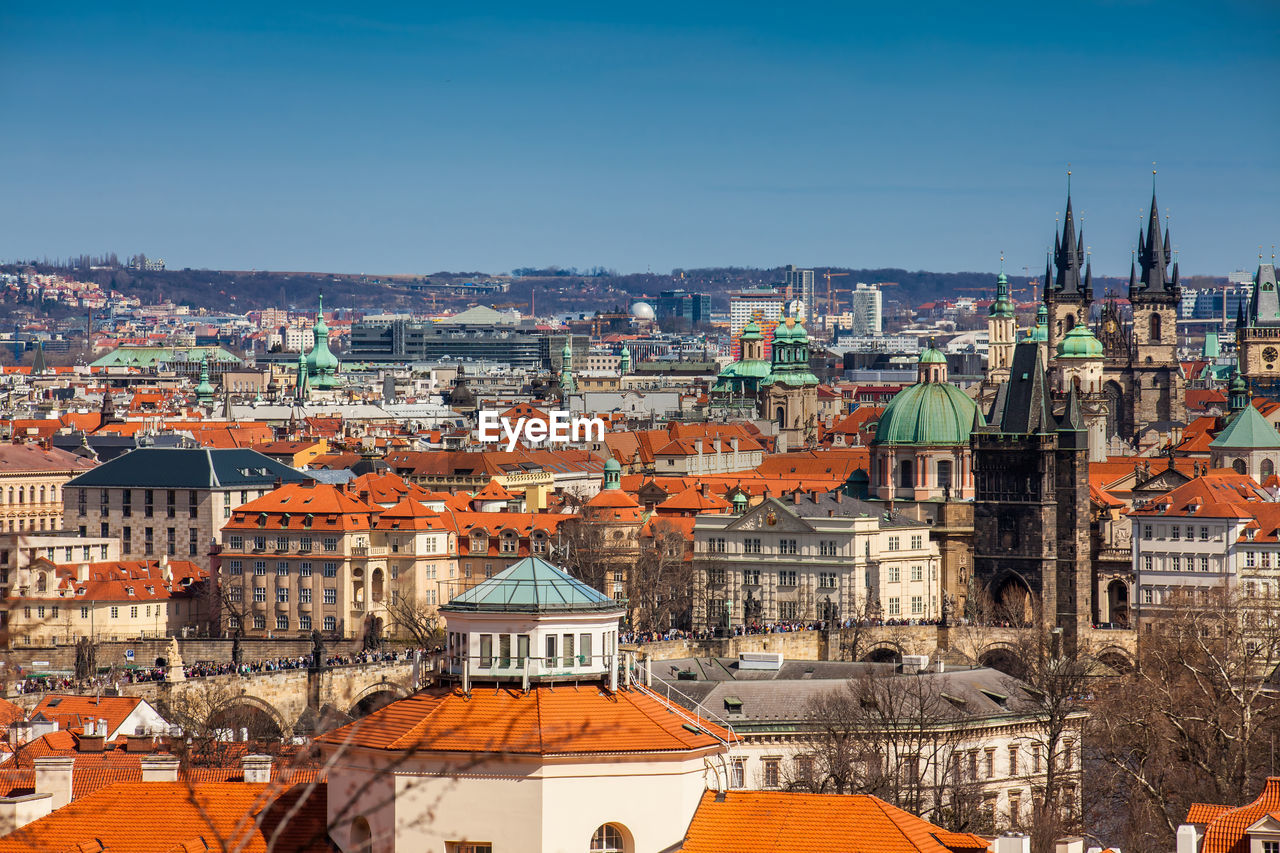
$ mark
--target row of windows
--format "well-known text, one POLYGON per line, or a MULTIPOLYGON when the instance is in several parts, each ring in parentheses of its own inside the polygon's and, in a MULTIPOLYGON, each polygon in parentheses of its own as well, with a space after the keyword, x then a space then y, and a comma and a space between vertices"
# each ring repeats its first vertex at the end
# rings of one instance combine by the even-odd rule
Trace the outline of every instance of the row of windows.
MULTIPOLYGON (((889 597, 887 600, 887 615, 891 617, 902 615, 901 604, 901 597, 889 597)), ((909 601, 910 605, 910 615, 922 615, 924 612, 924 596, 911 596, 909 601)))
MULTIPOLYGON (((337 590, 333 587, 324 587, 322 594, 322 602, 327 605, 333 605, 337 603, 337 590)), ((252 600, 257 603, 267 602, 268 592, 266 587, 253 587, 252 600)), ((303 588, 298 591, 298 603, 309 604, 313 602, 313 590, 309 588, 303 588)), ((288 603, 290 599, 290 589, 286 587, 280 587, 275 590, 276 603, 288 603)), ((243 593, 243 587, 230 587, 228 591, 232 600, 237 602, 242 601, 243 593)))
MULTIPOLYGON (((227 574, 233 576, 242 576, 244 572, 244 561, 240 559, 229 559, 227 563, 227 574)), ((338 563, 333 561, 327 561, 320 564, 323 577, 330 578, 337 577, 338 563)), ((297 572, 299 577, 308 578, 313 576, 313 563, 309 561, 300 561, 297 565, 297 572)), ((268 572, 267 561, 253 561, 253 575, 258 576, 265 576, 268 572)), ((278 576, 288 576, 290 572, 290 563, 283 561, 277 561, 274 572, 278 576)), ((398 567, 392 566, 391 571, 391 578, 398 578, 398 567)))
MULTIPOLYGON (((762 539, 755 537, 750 537, 742 539, 743 553, 750 554, 770 553, 765 550, 765 544, 762 539)), ((780 538, 777 543, 777 554, 796 555, 800 553, 798 540, 789 538, 780 538)), ((841 552, 840 543, 835 540, 819 540, 818 549, 819 556, 838 556, 841 552)), ((705 550, 713 553, 728 553, 728 547, 726 538, 717 537, 706 540, 705 545, 705 550)))
MULTIPOLYGON (((313 538, 309 536, 300 537, 296 541, 296 545, 291 546, 292 541, 289 537, 281 536, 276 537, 256 536, 250 539, 251 548, 255 551, 264 551, 270 547, 278 551, 297 550, 304 553, 313 551, 313 538)), ((227 540, 227 548, 232 551, 244 551, 246 538, 241 535, 228 535, 227 540)), ((327 552, 336 552, 338 548, 338 537, 322 537, 321 542, 322 549, 327 552)))
MULTIPOLYGON (((1142 525, 1142 539, 1149 540, 1155 538, 1176 541, 1182 540, 1193 541, 1197 538, 1197 527, 1193 525, 1172 524, 1168 525, 1163 524, 1155 525, 1148 523, 1142 525)), ((1198 529, 1199 541, 1210 541, 1210 527, 1201 525, 1198 529)), ((1213 536, 1213 541, 1222 541, 1222 531, 1216 531, 1213 536)))
MULTIPOLYGON (((35 503, 60 502, 58 486, 40 486, 37 493, 37 486, 33 485, 29 487, 23 486, 14 487, 10 486, 7 490, 7 504, 23 504, 29 501, 35 503)), ((4 490, 0 490, 0 499, 6 494, 4 490)))
MULTIPOLYGON (((141 613, 146 618, 164 615, 166 606, 162 604, 154 605, 133 605, 128 608, 130 618, 138 618, 141 613)), ((57 604, 47 608, 42 605, 34 608, 36 618, 41 619, 49 618, 56 619, 60 617, 60 608, 57 604)), ((121 607, 112 605, 109 609, 109 619, 119 619, 121 607)), ((90 619, 90 607, 82 605, 79 609, 79 618, 84 619, 90 619)), ((24 609, 24 617, 31 619, 33 614, 33 608, 27 605, 24 609)))
MULTIPOLYGON (((893 551, 901 550, 901 543, 902 537, 896 536, 889 536, 887 540, 887 551, 893 551)), ((910 535, 910 549, 917 550, 924 548, 923 539, 923 535, 910 535)))
MULTIPOLYGON (((303 614, 298 617, 297 624, 297 630, 304 632, 313 630, 313 621, 311 615, 303 614)), ((256 630, 265 630, 267 626, 267 617, 256 613, 251 620, 251 627, 256 630)), ((276 615, 275 620, 275 630, 284 631, 290 630, 290 618, 284 615, 276 615)), ((323 631, 328 632, 334 632, 337 628, 337 621, 335 616, 325 616, 322 621, 323 631)), ((232 629, 240 627, 240 621, 235 617, 229 617, 228 626, 232 629)))
MULTIPOLYGON (((165 513, 168 518, 177 518, 179 502, 178 490, 163 490, 165 497, 165 513)), ((153 517, 155 513, 155 489, 142 490, 142 513, 144 517, 153 517)), ((189 518, 193 519, 198 518, 199 491, 189 489, 186 493, 186 511, 189 518)), ((122 489, 120 508, 123 517, 131 517, 133 510, 133 494, 135 490, 122 489)), ((110 489, 98 489, 98 507, 99 515, 108 515, 110 507, 110 489)), ((77 494, 77 515, 82 516, 87 515, 89 497, 87 489, 78 489, 77 494)))
MULTIPOLYGON (((901 566, 894 564, 885 566, 885 583, 901 583, 901 566)), ((909 577, 911 582, 919 582, 923 580, 924 574, 923 566, 919 565, 912 565, 909 570, 909 577)))
MULTIPOLYGON (((1161 558, 1159 570, 1177 572, 1193 572, 1197 570, 1206 573, 1211 571, 1211 562, 1209 556, 1202 556, 1173 554, 1161 558)), ((1153 555, 1147 553, 1143 558, 1143 571, 1152 572, 1156 570, 1156 562, 1153 555)), ((1248 552, 1247 559, 1252 558, 1253 554, 1248 552)), ((1251 566, 1252 562, 1246 562, 1251 566)))

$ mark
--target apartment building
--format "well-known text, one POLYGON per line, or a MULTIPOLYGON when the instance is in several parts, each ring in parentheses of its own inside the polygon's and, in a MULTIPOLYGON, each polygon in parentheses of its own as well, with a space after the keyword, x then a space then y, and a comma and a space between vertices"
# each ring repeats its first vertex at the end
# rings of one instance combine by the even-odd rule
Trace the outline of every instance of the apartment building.
POLYGON ((1138 621, 1157 619, 1163 608, 1179 603, 1205 603, 1212 592, 1240 594, 1247 598, 1273 602, 1280 594, 1280 505, 1248 475, 1222 468, 1197 477, 1159 497, 1136 505, 1130 513, 1134 577, 1136 588, 1134 608, 1138 621))
POLYGON ((839 493, 794 493, 784 498, 769 497, 739 514, 702 514, 694 524, 694 594, 693 619, 695 626, 734 626, 758 622, 880 618, 888 620, 933 620, 941 615, 938 547, 931 541, 927 524, 884 510, 885 505, 851 498, 839 493))
POLYGON ((451 579, 457 571, 455 534, 438 514, 408 497, 388 510, 368 503, 344 489, 311 480, 287 484, 235 509, 221 533, 222 545, 218 568, 224 629, 250 636, 308 635, 314 630, 348 639, 370 633, 394 632, 398 607, 402 600, 429 613, 440 602, 438 581, 451 579))
POLYGON ((161 559, 148 561, 110 560, 61 565, 42 558, 17 571, 16 581, 7 602, 9 647, 73 644, 83 636, 95 642, 176 635, 186 630, 207 631, 216 608, 213 596, 207 586, 209 573, 194 561, 161 559))
POLYGON ((63 520, 63 488, 70 479, 94 467, 95 461, 58 448, 32 444, 2 444, 0 448, 0 532, 52 531, 61 529, 63 520))
POLYGON ((63 491, 63 525, 82 536, 120 539, 121 559, 136 560, 166 556, 197 560, 207 567, 209 554, 222 526, 231 518, 234 509, 273 490, 277 485, 311 479, 307 475, 249 449, 212 449, 138 448, 69 480, 63 491))

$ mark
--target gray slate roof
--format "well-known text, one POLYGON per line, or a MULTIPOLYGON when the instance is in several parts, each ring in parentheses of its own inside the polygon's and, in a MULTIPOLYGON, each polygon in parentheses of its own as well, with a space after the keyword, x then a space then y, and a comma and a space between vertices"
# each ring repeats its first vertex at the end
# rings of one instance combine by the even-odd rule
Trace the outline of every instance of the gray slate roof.
POLYGON ((311 479, 308 475, 250 449, 184 449, 151 447, 132 450, 69 481, 67 487, 119 487, 200 489, 223 488, 260 488, 272 486, 278 478, 281 482, 300 482, 311 479))

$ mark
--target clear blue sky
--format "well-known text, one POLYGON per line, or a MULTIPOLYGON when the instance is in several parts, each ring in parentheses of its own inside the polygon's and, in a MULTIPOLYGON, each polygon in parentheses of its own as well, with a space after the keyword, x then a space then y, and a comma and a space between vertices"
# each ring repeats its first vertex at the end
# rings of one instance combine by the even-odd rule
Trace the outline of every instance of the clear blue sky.
POLYGON ((525 265, 604 265, 628 272, 714 265, 833 265, 991 271, 1005 249, 1011 271, 1041 270, 1072 163, 1075 200, 1099 274, 1126 274, 1140 211, 1149 204, 1152 160, 1159 163, 1159 202, 1170 214, 1184 273, 1220 273, 1256 265, 1257 245, 1280 242, 1279 4, 1269 0, 1206 2, 798 4, 658 3, 522 4, 425 2, 359 10, 356 3, 8 3, 0 4, 0 96, 5 128, 0 135, 0 258, 143 251, 178 266, 381 272, 502 271, 525 265))

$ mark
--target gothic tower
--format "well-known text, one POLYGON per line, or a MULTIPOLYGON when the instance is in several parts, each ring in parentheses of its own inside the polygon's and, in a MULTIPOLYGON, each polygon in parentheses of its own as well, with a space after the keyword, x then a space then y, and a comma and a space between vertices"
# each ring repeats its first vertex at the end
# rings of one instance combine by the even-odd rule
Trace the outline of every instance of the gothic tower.
POLYGON ((1131 267, 1129 297, 1132 307, 1132 387, 1127 389, 1128 421, 1136 432, 1145 424, 1186 420, 1183 380, 1177 356, 1177 314, 1181 299, 1178 266, 1172 259, 1172 247, 1167 225, 1161 237, 1158 206, 1154 187, 1145 235, 1140 231, 1136 267, 1131 267))
POLYGON ((1010 379, 999 396, 986 426, 975 424, 972 434, 975 487, 974 510, 974 578, 990 599, 994 618, 1027 624, 1038 613, 1044 625, 1061 628, 1067 648, 1071 648, 1092 617, 1092 570, 1089 558, 1088 436, 1076 388, 1069 390, 1062 418, 1053 417, 1047 370, 1036 341, 1023 341, 1016 347, 1010 379))
POLYGON ((1087 323, 1092 302, 1092 289, 1091 270, 1086 269, 1082 228, 1078 233, 1074 218, 1069 184, 1065 216, 1061 233, 1055 231, 1055 243, 1052 256, 1047 259, 1044 292, 1044 299, 1048 312, 1048 352, 1053 353, 1068 331, 1078 323, 1087 323))
POLYGON ((1254 279, 1253 292, 1246 311, 1242 305, 1236 331, 1240 370, 1255 390, 1274 393, 1280 385, 1280 294, 1278 290, 1274 259, 1271 264, 1260 263, 1254 279))

